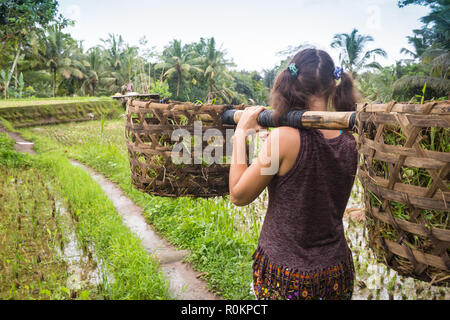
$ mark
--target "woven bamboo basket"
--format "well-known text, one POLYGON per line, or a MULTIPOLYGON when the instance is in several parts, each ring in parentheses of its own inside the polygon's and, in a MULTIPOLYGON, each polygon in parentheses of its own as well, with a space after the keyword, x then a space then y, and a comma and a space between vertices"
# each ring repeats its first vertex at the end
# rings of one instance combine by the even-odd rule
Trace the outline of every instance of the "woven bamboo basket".
POLYGON ((449 185, 450 139, 449 131, 450 123, 450 101, 422 103, 423 105, 394 103, 384 104, 359 104, 356 123, 358 134, 357 142, 360 158, 358 176, 364 188, 364 199, 366 214, 366 227, 370 244, 378 259, 403 275, 440 285, 448 285, 450 281, 450 223, 449 219, 450 199, 449 185))
MULTIPOLYGON (((211 141, 206 141, 202 138, 198 139, 194 137, 189 151, 192 162, 191 164, 175 164, 172 160, 172 150, 176 144, 172 139, 173 130, 180 129, 187 130, 193 137, 195 133, 194 122, 201 121, 202 134, 209 129, 219 130, 225 140, 215 142, 222 148, 222 154, 226 155, 226 146, 232 145, 227 136, 226 129, 231 129, 235 126, 223 125, 221 121, 222 112, 231 106, 223 105, 196 105, 184 102, 170 101, 163 103, 152 99, 145 101, 131 99, 127 102, 126 117, 126 128, 125 133, 129 156, 132 182, 137 189, 150 194, 168 197, 209 197, 222 196, 228 193, 228 175, 229 167, 228 162, 207 164, 194 161, 195 153, 194 148, 204 150, 211 141)), ((232 106, 236 109, 242 110, 246 106, 232 106)))

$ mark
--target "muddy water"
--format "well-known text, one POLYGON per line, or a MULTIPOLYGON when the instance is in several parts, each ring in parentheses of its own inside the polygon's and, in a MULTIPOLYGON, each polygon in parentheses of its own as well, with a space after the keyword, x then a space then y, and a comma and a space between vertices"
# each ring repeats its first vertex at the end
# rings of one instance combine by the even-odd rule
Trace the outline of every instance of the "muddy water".
MULTIPOLYGON (((55 248, 60 256, 66 263, 68 267, 67 271, 69 275, 66 285, 68 289, 76 291, 86 287, 97 286, 100 282, 99 268, 95 267, 99 264, 97 262, 91 263, 87 255, 82 251, 75 233, 75 227, 72 218, 60 199, 55 197, 54 202, 56 211, 59 215, 65 232, 64 233, 65 239, 63 248, 55 248)), ((24 140, 18 133, 8 132, 2 127, 0 125, 0 132, 7 132, 9 136, 16 142, 14 147, 19 152, 32 154, 36 154, 35 150, 33 149, 34 143, 24 140)), ((54 189, 49 183, 47 186, 52 194, 55 194, 54 189)))
POLYGON ((220 299, 218 296, 208 291, 206 282, 200 279, 200 273, 194 271, 190 265, 183 262, 183 258, 188 254, 188 251, 176 249, 158 235, 146 222, 141 208, 136 205, 132 200, 125 196, 119 187, 91 169, 75 161, 71 161, 73 165, 81 167, 90 174, 93 179, 100 185, 105 193, 112 201, 117 211, 122 217, 124 223, 132 231, 140 237, 142 244, 150 254, 154 256, 160 263, 160 267, 163 273, 169 281, 170 285, 169 289, 174 298, 186 300, 213 300, 220 299))
MULTIPOLYGON (((64 233, 66 240, 63 248, 57 248, 58 251, 63 260, 67 263, 69 276, 66 285, 70 290, 79 290, 87 287, 94 286, 96 287, 109 277, 101 274, 102 264, 100 260, 95 257, 90 258, 82 249, 74 230, 76 230, 71 216, 60 198, 55 198, 55 208, 61 219, 65 228, 64 233)), ((104 287, 107 284, 103 283, 104 287)))

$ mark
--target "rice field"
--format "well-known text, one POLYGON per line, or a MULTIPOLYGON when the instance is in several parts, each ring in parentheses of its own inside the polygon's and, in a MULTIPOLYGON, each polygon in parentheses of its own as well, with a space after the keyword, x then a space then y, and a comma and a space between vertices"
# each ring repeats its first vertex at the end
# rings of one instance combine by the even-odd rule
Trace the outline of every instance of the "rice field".
POLYGON ((102 297, 98 289, 100 282, 99 273, 94 262, 89 259, 86 253, 79 249, 78 241, 65 203, 57 192, 48 175, 34 168, 11 168, 0 166, 0 233, 0 299, 98 299, 102 297))
POLYGON ((158 269, 158 264, 140 244, 140 239, 131 232, 122 222, 112 203, 102 191, 99 185, 83 170, 75 167, 65 158, 54 153, 37 156, 19 153, 13 150, 14 142, 4 133, 0 133, 0 185, 2 192, 0 196, 0 298, 5 299, 50 299, 54 300, 77 299, 170 299, 167 284, 162 274, 158 269))
MULTIPOLYGON (((22 129, 25 138, 35 140, 37 152, 44 154, 54 152, 80 161, 93 168, 118 184, 128 196, 144 209, 147 220, 172 243, 182 248, 189 249, 192 253, 188 259, 207 281, 210 289, 228 299, 255 299, 251 291, 251 255, 255 249, 267 205, 267 193, 263 193, 255 202, 245 208, 238 208, 232 205, 228 198, 200 199, 180 198, 176 199, 162 198, 141 193, 132 187, 129 172, 128 156, 124 136, 124 119, 108 121, 98 121, 22 129)), ((354 295, 354 299, 393 299, 397 300, 436 299, 450 299, 450 291, 448 287, 433 286, 421 281, 403 277, 383 264, 378 263, 368 244, 363 221, 349 219, 347 214, 345 221, 346 235, 353 254, 357 275, 354 295)), ((348 207, 349 209, 362 207, 362 192, 360 184, 356 181, 348 207)))

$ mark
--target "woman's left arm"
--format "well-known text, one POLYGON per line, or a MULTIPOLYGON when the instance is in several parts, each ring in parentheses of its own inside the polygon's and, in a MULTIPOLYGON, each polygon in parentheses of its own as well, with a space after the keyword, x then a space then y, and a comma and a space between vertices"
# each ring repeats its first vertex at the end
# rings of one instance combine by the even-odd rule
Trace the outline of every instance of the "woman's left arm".
POLYGON ((257 117, 264 107, 251 107, 246 109, 239 122, 233 140, 233 147, 232 162, 230 167, 229 182, 230 197, 233 204, 240 206, 244 206, 253 202, 266 187, 274 176, 278 171, 280 161, 278 149, 278 130, 274 130, 264 142, 257 158, 250 166, 247 166, 246 141, 247 132, 252 129, 256 131, 261 129, 257 122, 257 117))

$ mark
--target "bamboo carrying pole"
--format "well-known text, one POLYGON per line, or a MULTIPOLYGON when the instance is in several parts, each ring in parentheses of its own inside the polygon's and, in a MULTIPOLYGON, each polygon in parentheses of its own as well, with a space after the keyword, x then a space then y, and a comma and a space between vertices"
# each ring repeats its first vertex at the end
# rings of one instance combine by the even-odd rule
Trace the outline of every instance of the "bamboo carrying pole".
MULTIPOLYGON (((289 126, 297 128, 310 128, 321 129, 344 130, 356 130, 355 126, 357 113, 364 112, 365 115, 360 120, 366 122, 366 116, 372 114, 372 116, 379 114, 385 113, 387 104, 366 104, 357 104, 357 111, 353 112, 343 112, 313 111, 301 110, 291 111, 287 114, 281 117, 278 124, 273 123, 273 110, 266 110, 262 111, 258 118, 258 123, 263 127, 268 127, 289 126)), ((425 104, 409 104, 393 103, 393 106, 388 115, 384 115, 381 117, 394 118, 396 114, 406 114, 410 115, 410 120, 415 124, 422 124, 425 126, 436 123, 436 116, 442 117, 441 123, 449 122, 450 104, 448 100, 439 102, 432 102, 425 104), (429 116, 420 116, 430 103, 433 105, 429 116)), ((244 111, 242 110, 235 110, 232 105, 225 109, 222 115, 222 123, 229 125, 236 125, 239 121, 244 111)))
MULTIPOLYGON (((299 110, 290 112, 279 119, 278 124, 275 123, 273 119, 273 110, 263 110, 258 117, 258 123, 263 127, 269 127, 288 126, 298 128, 306 128, 344 130, 350 130, 354 127, 356 116, 356 112, 337 112, 301 111, 299 110)), ((240 110, 229 109, 224 112, 222 116, 222 123, 225 124, 234 125, 238 123, 244 111, 240 110)))

